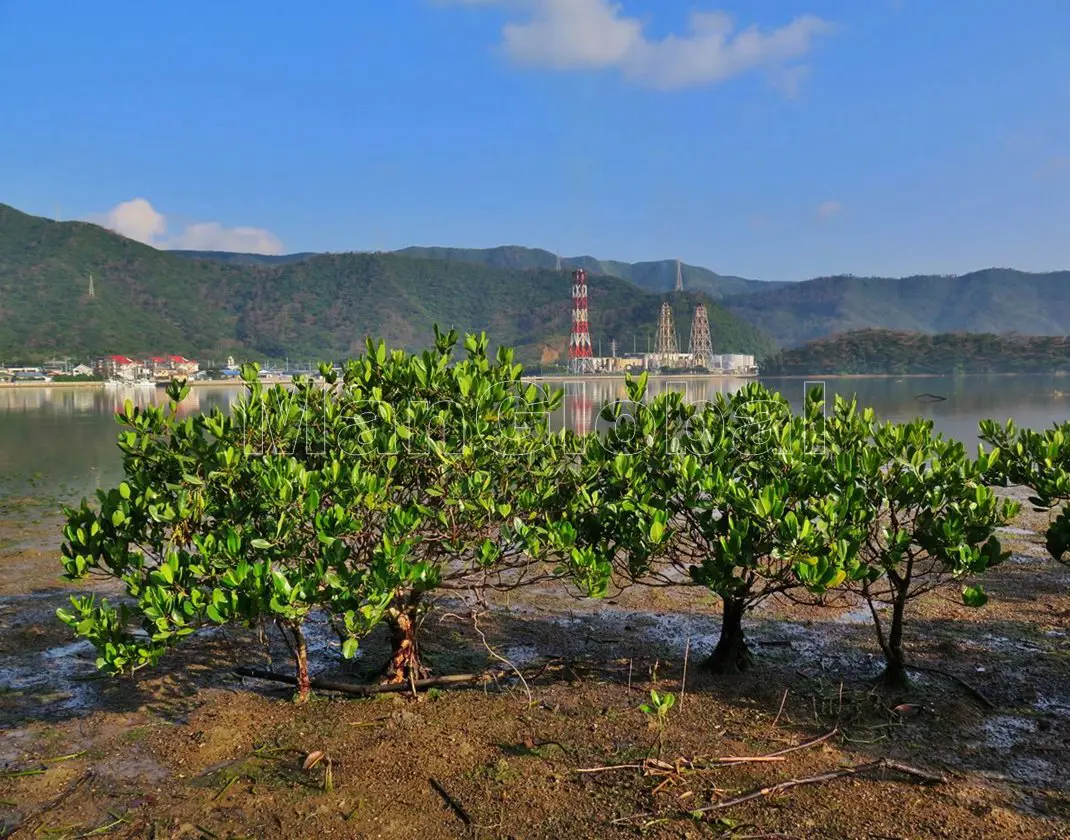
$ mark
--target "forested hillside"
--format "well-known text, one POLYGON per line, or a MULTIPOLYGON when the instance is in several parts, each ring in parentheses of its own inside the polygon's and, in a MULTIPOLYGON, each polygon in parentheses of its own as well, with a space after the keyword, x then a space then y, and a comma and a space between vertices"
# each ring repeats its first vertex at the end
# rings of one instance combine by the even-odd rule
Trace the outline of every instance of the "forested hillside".
POLYGON ((1070 372, 1070 340, 1063 336, 1054 337, 983 334, 926 334, 880 330, 862 330, 808 343, 779 353, 767 359, 762 366, 763 373, 770 375, 925 374, 987 373, 1033 373, 1070 372))
POLYGON ((302 252, 284 255, 275 255, 244 253, 221 251, 171 250, 168 253, 195 259, 213 260, 231 264, 251 266, 273 266, 306 260, 318 254, 311 252, 302 252))
MULTIPOLYGON (((435 247, 410 247, 397 252, 406 255, 511 268, 555 268, 557 257, 549 251, 515 246, 503 246, 489 249, 470 249, 435 247)), ((634 263, 598 259, 590 256, 561 257, 561 264, 564 269, 584 268, 591 273, 608 275, 629 280, 642 288, 656 292, 673 291, 676 280, 676 260, 664 260, 634 263)), ((682 264, 681 272, 685 290, 704 293, 713 299, 765 290, 783 285, 718 274, 706 268, 682 264)))
POLYGON ((675 280, 675 261, 627 264, 582 257, 563 260, 560 272, 551 252, 513 246, 482 250, 417 247, 394 253, 294 254, 285 256, 156 250, 87 223, 49 221, 0 205, 0 360, 81 354, 173 352, 217 356, 224 354, 337 358, 359 351, 369 333, 411 350, 424 345, 434 324, 487 330, 493 341, 516 345, 524 362, 550 364, 562 361, 570 325, 568 271, 581 263, 590 273, 592 337, 606 354, 615 338, 620 352, 651 347, 661 301, 672 300, 681 350, 686 348, 695 304, 707 305, 715 351, 769 355, 777 344, 786 349, 814 339, 836 338, 767 360, 764 369, 860 372, 938 369, 1048 369, 1062 358, 1055 340, 1034 343, 1000 334, 1064 336, 1070 333, 1070 271, 1036 274, 995 268, 960 276, 920 276, 899 279, 837 276, 784 285, 726 277, 685 265, 683 294, 668 291, 675 280), (742 288, 749 291, 714 301, 711 296, 742 288), (91 274, 96 295, 88 295, 91 274), (978 333, 968 338, 947 333, 978 333))
POLYGON ((844 276, 819 278, 725 299, 724 305, 735 314, 773 336, 780 344, 787 346, 848 331, 871 328, 930 333, 968 332, 985 333, 1017 332, 1026 335, 1065 335, 1070 332, 1070 271, 1035 274, 1008 269, 989 269, 959 276, 919 276, 900 279, 844 276))
MULTIPOLYGON (((196 259, 142 245, 87 223, 48 221, 0 205, 0 359, 107 353, 143 354, 167 351, 213 357, 228 352, 267 356, 336 359, 361 351, 366 335, 381 336, 396 346, 414 349, 427 345, 434 323, 463 330, 486 330, 495 342, 516 345, 524 362, 553 363, 563 357, 571 321, 568 272, 503 268, 391 254, 325 254, 262 266, 204 256, 196 259), (93 274, 95 297, 89 297, 89 274, 93 274)), ((592 336, 608 351, 610 338, 617 338, 622 351, 634 341, 642 347, 654 330, 662 298, 619 278, 600 276, 590 282, 592 336)), ((717 351, 766 355, 774 347, 769 337, 734 318, 704 296, 691 294, 678 297, 681 339, 686 344, 691 309, 700 301, 708 306, 717 351)))

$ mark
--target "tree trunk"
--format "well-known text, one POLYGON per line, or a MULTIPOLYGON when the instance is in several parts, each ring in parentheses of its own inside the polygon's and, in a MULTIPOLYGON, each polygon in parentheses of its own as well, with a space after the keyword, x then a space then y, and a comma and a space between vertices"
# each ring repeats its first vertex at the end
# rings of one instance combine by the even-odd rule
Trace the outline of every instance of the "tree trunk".
POLYGON ((902 644, 903 628, 903 622, 907 593, 905 589, 896 593, 893 608, 892 618, 884 650, 886 661, 886 666, 881 678, 884 685, 889 688, 906 688, 909 684, 909 678, 905 664, 905 658, 902 644))
POLYGON ((389 621, 392 637, 392 655, 383 679, 386 684, 394 684, 414 682, 425 678, 429 672, 421 665, 416 635, 417 616, 421 593, 414 592, 403 598, 399 606, 391 610, 389 621))
POLYGON ((721 635, 712 655, 703 663, 705 668, 717 674, 736 674, 748 669, 753 662, 742 628, 742 619, 746 609, 746 602, 742 599, 726 597, 723 601, 723 613, 721 635))
POLYGON ((291 625, 290 629, 294 637, 294 656, 296 668, 297 692, 294 702, 303 703, 309 699, 311 691, 311 683, 308 666, 307 644, 302 630, 299 625, 291 625))

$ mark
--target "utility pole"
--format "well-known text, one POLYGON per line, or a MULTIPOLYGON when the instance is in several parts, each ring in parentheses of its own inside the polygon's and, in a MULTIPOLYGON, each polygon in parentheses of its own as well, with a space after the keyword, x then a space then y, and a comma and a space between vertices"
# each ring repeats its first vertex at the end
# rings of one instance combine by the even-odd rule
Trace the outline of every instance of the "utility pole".
POLYGON ((696 362, 707 368, 710 366, 710 358, 712 354, 712 342, 708 319, 708 314, 704 305, 699 305, 696 309, 692 325, 689 346, 689 352, 694 358, 696 362))
POLYGON ((658 323, 658 333, 654 351, 660 358, 663 365, 668 357, 677 354, 679 345, 673 321, 673 315, 671 306, 667 300, 662 305, 658 323))

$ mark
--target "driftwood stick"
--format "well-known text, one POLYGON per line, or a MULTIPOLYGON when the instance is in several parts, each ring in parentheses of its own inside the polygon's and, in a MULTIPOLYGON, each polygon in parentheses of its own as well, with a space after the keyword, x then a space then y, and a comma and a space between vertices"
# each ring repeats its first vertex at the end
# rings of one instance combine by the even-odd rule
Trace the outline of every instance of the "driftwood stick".
POLYGON ((770 731, 775 730, 784 710, 789 691, 787 687, 784 691, 778 711, 770 728, 770 731))
MULTIPOLYGON (((388 684, 358 684, 339 682, 315 678, 310 681, 311 688, 323 691, 331 691, 360 696, 369 696, 384 693, 394 693, 407 691, 412 689, 419 690, 435 687, 468 683, 477 681, 484 678, 485 674, 460 674, 442 676, 417 680, 412 683, 388 684)), ((257 668, 239 667, 233 670, 239 676, 296 685, 297 681, 294 676, 275 673, 257 668)))
POLYGON ((735 764, 763 762, 775 762, 782 761, 788 754, 815 746, 828 740, 839 732, 838 727, 823 735, 800 744, 760 756, 727 756, 711 759, 705 766, 710 767, 718 767, 735 764))
POLYGON ((678 708, 682 710, 685 693, 690 645, 691 640, 690 635, 688 635, 684 653, 683 668, 683 672, 681 682, 680 694, 678 708))
POLYGON ((766 758, 783 756, 793 752, 815 746, 830 739, 840 732, 838 727, 831 730, 823 735, 798 745, 770 753, 762 757, 766 758))
POLYGON ((995 709, 996 705, 985 695, 978 689, 962 678, 954 674, 934 667, 908 664, 906 670, 911 670, 935 674, 949 679, 955 682, 965 689, 969 694, 979 701, 982 705, 991 710, 995 709))
POLYGON ((451 795, 446 790, 435 778, 429 778, 429 783, 451 809, 465 825, 471 825, 472 821, 469 815, 460 803, 451 795))
POLYGON ((888 759, 882 759, 870 763, 849 767, 802 779, 794 779, 754 790, 700 809, 695 809, 694 813, 704 813, 728 808, 758 799, 769 797, 797 787, 822 783, 845 777, 856 776, 876 770, 892 770, 917 779, 923 782, 935 784, 945 781, 943 776, 939 775, 888 759))
POLYGON ((631 769, 635 770, 644 769, 645 765, 639 764, 622 764, 618 765, 576 769, 574 772, 582 774, 590 774, 616 770, 631 769))
POLYGON ((827 733, 798 745, 760 756, 727 756, 714 758, 703 762, 702 767, 696 767, 694 763, 683 759, 678 759, 675 766, 662 761, 647 759, 641 764, 625 764, 576 769, 576 773, 587 774, 618 770, 659 770, 673 772, 678 775, 684 772, 699 770, 707 770, 746 763, 774 763, 784 761, 784 757, 790 753, 817 745, 833 737, 840 730, 834 729, 827 733), (690 767, 685 770, 680 767, 684 762, 690 767))

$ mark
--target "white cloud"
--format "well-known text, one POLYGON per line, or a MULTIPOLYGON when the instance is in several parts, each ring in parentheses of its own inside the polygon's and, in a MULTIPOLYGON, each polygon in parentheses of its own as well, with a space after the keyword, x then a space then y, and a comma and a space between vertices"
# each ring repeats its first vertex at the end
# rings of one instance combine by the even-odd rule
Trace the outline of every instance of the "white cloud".
POLYGON ((817 207, 817 213, 820 218, 827 219, 842 212, 843 208, 839 202, 831 200, 826 200, 817 207))
POLYGON ((89 216, 87 220, 100 225, 129 238, 161 249, 215 250, 267 254, 284 254, 282 241, 265 229, 245 226, 227 227, 217 222, 203 222, 186 225, 178 234, 168 236, 169 225, 166 216, 158 211, 143 197, 120 203, 106 212, 89 216))
POLYGON ((129 201, 122 202, 103 214, 95 214, 90 220, 131 239, 147 244, 153 244, 156 238, 166 233, 167 226, 165 217, 154 209, 149 201, 143 198, 135 198, 129 201))
POLYGON ((216 222, 195 223, 186 227, 183 232, 169 241, 166 247, 179 249, 229 251, 264 254, 283 254, 283 246, 281 241, 267 230, 253 227, 225 227, 216 222))
MULTIPOLYGON (((663 90, 714 83, 751 70, 779 68, 808 54, 818 37, 831 31, 833 25, 813 15, 800 16, 778 29, 763 31, 754 25, 736 33, 733 18, 720 11, 692 12, 686 35, 671 34, 659 40, 647 38, 642 20, 624 15, 622 6, 612 0, 515 0, 528 11, 527 21, 506 23, 502 31, 503 48, 508 56, 519 64, 556 69, 615 69, 635 83, 663 90)), ((794 91, 804 71, 796 70, 793 80, 779 82, 794 91)), ((453 0, 468 5, 487 5, 496 0, 453 0)))

